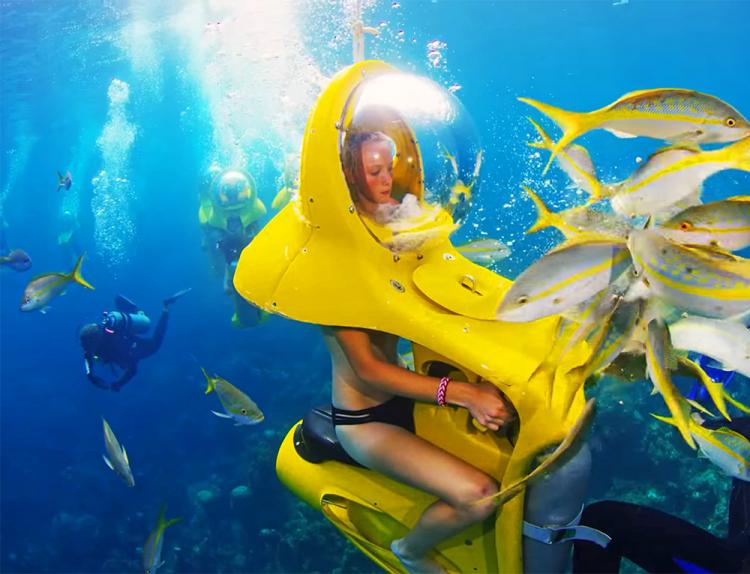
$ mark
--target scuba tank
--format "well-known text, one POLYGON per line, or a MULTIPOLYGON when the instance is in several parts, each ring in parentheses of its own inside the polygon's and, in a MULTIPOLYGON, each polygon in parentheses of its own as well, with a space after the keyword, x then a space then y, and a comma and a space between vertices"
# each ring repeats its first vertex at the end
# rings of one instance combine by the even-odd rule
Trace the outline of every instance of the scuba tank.
POLYGON ((107 333, 114 334, 132 335, 146 333, 150 328, 151 322, 149 317, 142 311, 135 313, 127 313, 119 311, 104 311, 102 319, 101 325, 107 333))
POLYGON ((151 322, 149 317, 134 303, 122 295, 115 296, 115 303, 116 311, 105 311, 102 315, 101 325, 105 331, 110 334, 119 334, 128 336, 145 333, 150 329, 151 322))

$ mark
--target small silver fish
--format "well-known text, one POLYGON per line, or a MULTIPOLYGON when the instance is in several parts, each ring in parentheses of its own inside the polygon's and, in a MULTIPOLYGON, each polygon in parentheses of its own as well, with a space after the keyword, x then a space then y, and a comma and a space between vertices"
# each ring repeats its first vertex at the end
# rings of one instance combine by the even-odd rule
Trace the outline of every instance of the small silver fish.
POLYGON ((83 255, 81 255, 72 271, 66 274, 56 272, 43 274, 36 277, 29 282, 24 291, 24 295, 21 302, 20 311, 31 311, 45 308, 51 299, 64 293, 66 289, 71 282, 77 283, 89 289, 95 288, 90 284, 81 276, 80 271, 83 259, 83 255))
POLYGON ((165 520, 166 505, 162 505, 156 526, 149 535, 143 547, 143 557, 142 562, 145 574, 155 574, 160 567, 165 563, 161 558, 164 538, 164 532, 166 528, 175 524, 181 520, 181 518, 177 518, 165 520))
POLYGON ((235 421, 235 426, 244 425, 252 425, 260 423, 264 420, 264 415, 255 402, 243 392, 220 376, 209 376, 205 369, 201 368, 207 382, 206 395, 215 390, 217 394, 226 414, 214 411, 210 411, 218 417, 231 419, 235 421))
POLYGON ((456 247, 457 251, 472 262, 482 265, 490 265, 506 258, 510 255, 511 251, 507 245, 496 239, 477 239, 456 247))
POLYGON ((104 436, 105 448, 109 457, 103 454, 103 459, 109 468, 114 471, 126 482, 129 487, 133 487, 135 483, 125 448, 121 446, 106 419, 102 418, 104 436))
POLYGON ((6 266, 9 268, 20 272, 28 270, 33 265, 30 257, 23 249, 15 249, 4 256, 0 256, 0 266, 6 266))

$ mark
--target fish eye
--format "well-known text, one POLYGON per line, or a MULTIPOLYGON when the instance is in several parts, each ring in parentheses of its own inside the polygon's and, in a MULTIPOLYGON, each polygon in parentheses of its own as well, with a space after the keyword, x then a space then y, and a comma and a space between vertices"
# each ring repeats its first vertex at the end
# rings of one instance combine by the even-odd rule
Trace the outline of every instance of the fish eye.
POLYGON ((516 303, 520 305, 524 304, 528 302, 528 297, 526 296, 520 296, 516 301, 516 303))
POLYGON ((247 409, 243 409, 245 408, 241 409, 241 413, 242 415, 246 415, 247 413, 247 409))
POLYGON ((686 231, 687 231, 693 228, 693 225, 688 221, 682 221, 679 226, 681 230, 686 231))
POLYGON ((725 120, 725 125, 730 128, 735 127, 737 123, 735 118, 729 117, 725 120))

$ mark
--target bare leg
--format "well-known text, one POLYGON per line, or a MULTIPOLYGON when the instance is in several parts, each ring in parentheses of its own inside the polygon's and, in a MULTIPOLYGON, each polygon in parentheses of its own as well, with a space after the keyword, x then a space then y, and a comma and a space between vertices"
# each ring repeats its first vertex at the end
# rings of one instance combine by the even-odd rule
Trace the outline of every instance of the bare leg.
POLYGON ((336 427, 337 436, 347 452, 356 460, 371 469, 435 495, 441 498, 425 510, 416 525, 398 544, 399 553, 406 558, 421 558, 435 545, 490 515, 495 507, 493 502, 473 504, 478 500, 496 493, 498 487, 494 480, 474 467, 427 441, 401 428, 389 424, 373 422, 368 424, 336 427))

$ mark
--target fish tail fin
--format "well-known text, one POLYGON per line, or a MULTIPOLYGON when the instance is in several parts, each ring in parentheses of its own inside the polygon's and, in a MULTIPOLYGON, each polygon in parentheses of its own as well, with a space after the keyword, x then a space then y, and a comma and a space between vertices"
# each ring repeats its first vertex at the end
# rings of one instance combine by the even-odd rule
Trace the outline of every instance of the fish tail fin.
POLYGON ((678 427, 677 423, 673 417, 668 417, 657 415, 653 413, 650 413, 652 417, 662 422, 666 423, 675 427, 678 427))
POLYGON ((177 517, 170 519, 163 522, 163 528, 165 529, 181 521, 183 519, 180 517, 177 517))
POLYGON ((73 270, 70 274, 70 279, 75 282, 89 289, 94 290, 95 288, 82 277, 81 272, 82 263, 85 255, 80 255, 75 265, 73 270))
POLYGON ((750 407, 732 397, 726 390, 723 390, 723 394, 726 401, 739 410, 746 414, 750 414, 750 407))
POLYGON ((723 385, 712 380, 700 365, 686 357, 678 357, 678 361, 680 365, 690 370, 705 388, 712 401, 723 417, 728 420, 732 420, 727 410, 725 402, 725 391, 723 385))
POLYGON ((286 203, 285 200, 288 192, 288 188, 284 185, 277 193, 273 199, 271 205, 271 209, 277 209, 286 203))
POLYGON ((539 149, 552 150, 554 147, 554 143, 549 136, 539 124, 534 121, 531 117, 527 117, 528 121, 533 125, 542 141, 530 142, 526 145, 539 149))
POLYGON ((556 214, 552 213, 539 196, 527 186, 523 186, 524 190, 534 203, 537 211, 537 220, 531 227, 526 230, 525 234, 530 234, 555 225, 556 223, 556 214))
POLYGON ((201 370, 207 382, 207 386, 205 390, 205 395, 210 394, 213 390, 214 392, 214 384, 212 379, 207 372, 202 366, 201 370))
POLYGON ((547 164, 543 170, 542 175, 546 174, 557 154, 578 137, 584 133, 588 128, 583 120, 586 114, 568 111, 528 98, 518 98, 518 100, 527 104, 535 108, 553 120, 560 128, 563 132, 562 138, 550 148, 551 154, 547 164))
POLYGON ((694 440, 690 431, 690 405, 685 399, 679 398, 677 404, 666 403, 673 417, 662 417, 651 414, 657 419, 672 425, 676 427, 685 441, 691 448, 695 449, 696 445, 694 440))
POLYGON ((180 517, 166 520, 165 516, 166 512, 166 504, 162 504, 159 515, 157 523, 158 527, 162 530, 177 523, 177 522, 182 521, 180 517))

